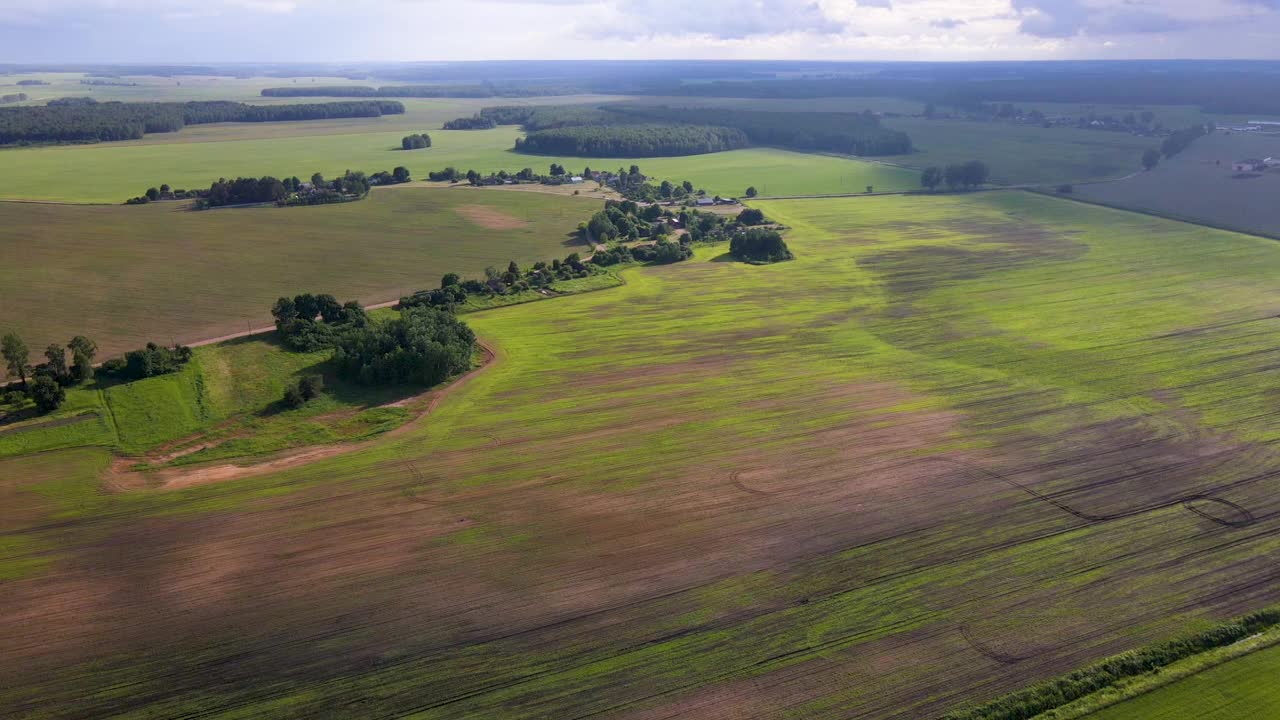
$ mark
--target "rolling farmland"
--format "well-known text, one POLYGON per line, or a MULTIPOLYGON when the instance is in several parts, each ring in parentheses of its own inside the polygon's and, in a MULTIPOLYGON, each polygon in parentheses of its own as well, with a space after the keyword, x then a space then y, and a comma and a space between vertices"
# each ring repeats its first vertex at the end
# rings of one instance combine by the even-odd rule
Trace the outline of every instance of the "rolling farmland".
MULTIPOLYGON (((251 132, 259 138, 206 141, 199 125, 188 136, 191 142, 135 142, 0 150, 0 156, 13 162, 18 172, 0 179, 0 198, 116 203, 165 182, 174 187, 206 187, 219 176, 265 175, 309 177, 316 170, 333 177, 350 168, 372 172, 404 164, 419 177, 448 166, 485 173, 533 167, 543 172, 554 161, 579 172, 584 166, 612 170, 638 163, 646 174, 679 182, 688 178, 711 193, 739 196, 749 184, 775 195, 862 192, 868 184, 885 191, 917 188, 918 174, 892 167, 843 158, 818 156, 766 148, 752 148, 708 155, 662 158, 575 158, 516 154, 511 148, 521 131, 509 126, 483 131, 442 131, 421 123, 392 131, 370 131, 378 126, 365 123, 360 131, 347 134, 301 135, 295 129, 308 123, 262 123, 272 127, 260 129, 222 125, 209 132, 243 134, 251 132), (423 130, 431 133, 433 148, 407 152, 398 150, 404 133, 423 130), (277 137, 261 138, 264 130, 278 133, 277 137), (220 168, 212 177, 208 167, 220 168)), ((186 130, 165 139, 179 140, 186 130)), ((400 121, 380 117, 374 123, 400 121)), ((318 122, 339 125, 353 121, 318 122)))
POLYGON ((1237 174, 1232 169, 1233 162, 1250 158, 1259 159, 1280 155, 1280 136, 1273 135, 1218 132, 1198 139, 1174 158, 1166 159, 1155 169, 1118 182, 1079 186, 1074 194, 1086 200, 1255 233, 1280 236, 1280 205, 1273 201, 1280 191, 1280 171, 1273 169, 1265 172, 1237 174))
POLYGON ((0 286, 4 286, 4 301, 0 308, 0 328, 21 333, 35 349, 82 333, 94 337, 107 355, 136 347, 148 342, 188 342, 270 324, 269 306, 279 295, 323 291, 368 303, 389 300, 436 283, 449 270, 478 276, 486 266, 563 257, 570 252, 576 225, 598 209, 599 201, 551 194, 488 192, 459 188, 398 187, 378 189, 361 202, 307 208, 234 208, 193 212, 183 203, 103 207, 0 203, 0 286))
POLYGON ((1270 241, 1016 192, 965 196, 761 202, 764 212, 787 225, 795 261, 761 268, 725 261, 724 248, 704 248, 688 263, 624 271, 625 287, 468 315, 468 321, 498 354, 409 430, 355 453, 248 480, 112 495, 99 492, 106 450, 76 449, 0 460, 0 576, 8 579, 0 630, 10 662, 0 669, 0 713, 84 716, 327 714, 461 718, 705 717, 918 718, 1013 689, 1111 653, 1173 634, 1187 622, 1227 616, 1278 600, 1274 401, 1280 249, 1270 241))

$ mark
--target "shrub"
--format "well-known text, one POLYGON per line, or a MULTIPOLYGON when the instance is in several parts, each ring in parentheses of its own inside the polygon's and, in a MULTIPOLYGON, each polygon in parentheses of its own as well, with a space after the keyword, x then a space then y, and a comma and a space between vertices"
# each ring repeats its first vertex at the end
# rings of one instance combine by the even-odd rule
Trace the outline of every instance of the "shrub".
POLYGON ((306 399, 297 385, 287 387, 284 393, 283 400, 284 404, 291 408, 300 408, 306 403, 306 399))

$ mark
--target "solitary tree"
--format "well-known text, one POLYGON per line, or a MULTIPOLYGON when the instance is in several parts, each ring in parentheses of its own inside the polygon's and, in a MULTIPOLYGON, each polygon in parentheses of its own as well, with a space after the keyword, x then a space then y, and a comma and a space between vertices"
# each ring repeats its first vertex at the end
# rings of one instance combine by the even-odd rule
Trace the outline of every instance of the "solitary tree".
POLYGON ((694 191, 694 187, 691 181, 686 180, 682 182, 682 186, 686 193, 691 193, 694 191))
POLYGON ((65 401, 65 390, 53 379, 46 375, 40 375, 34 379, 31 388, 31 398, 42 412, 49 412, 58 408, 65 401))
POLYGON ((29 351, 24 342, 16 334, 8 333, 0 341, 0 353, 6 362, 6 366, 9 374, 18 376, 23 386, 26 386, 26 373, 29 363, 29 351))
POLYGON ((50 344, 46 349, 44 354, 47 360, 48 366, 59 383, 65 383, 69 381, 70 377, 68 370, 66 349, 59 345, 54 344, 50 344))
POLYGON ((1161 156, 1161 152, 1154 148, 1150 148, 1145 150, 1142 156, 1142 164, 1144 169, 1149 171, 1153 169, 1158 165, 1161 156))
POLYGON ((321 188, 325 183, 324 177, 321 173, 317 172, 311 176, 311 184, 317 189, 321 188))
POLYGON ((157 188, 153 187, 147 190, 145 194, 148 199, 152 201, 157 201, 160 197, 160 192, 157 188))
POLYGON ((392 171, 393 179, 398 183, 408 182, 411 178, 410 171, 403 166, 398 166, 392 171))
POLYGON ((456 273, 450 272, 442 276, 441 285, 441 289, 460 284, 461 280, 460 276, 456 273))
POLYGON ((753 198, 757 196, 758 193, 756 188, 753 186, 749 186, 745 192, 745 196, 749 198, 753 198))

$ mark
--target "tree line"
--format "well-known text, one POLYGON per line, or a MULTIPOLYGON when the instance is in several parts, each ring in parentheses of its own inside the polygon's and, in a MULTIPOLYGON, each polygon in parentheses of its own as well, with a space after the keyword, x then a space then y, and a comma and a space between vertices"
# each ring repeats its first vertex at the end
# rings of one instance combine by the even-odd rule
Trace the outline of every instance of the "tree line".
POLYGON ((275 177, 220 179, 214 182, 208 190, 174 190, 167 184, 149 188, 144 194, 127 200, 125 204, 134 205, 163 200, 195 199, 197 209, 247 204, 275 203, 281 206, 317 205, 349 201, 366 197, 372 186, 400 184, 412 181, 411 172, 403 166, 398 166, 391 171, 380 171, 368 176, 363 172, 348 170, 339 178, 327 179, 320 173, 314 173, 308 183, 295 176, 281 179, 275 177))
POLYGON ((399 306, 403 308, 424 306, 453 310, 465 303, 470 296, 493 297, 552 287, 557 282, 586 277, 592 274, 593 268, 575 252, 570 254, 562 260, 539 261, 523 269, 514 260, 509 262, 504 272, 492 266, 485 269, 483 280, 478 278, 464 279, 457 273, 452 272, 444 274, 438 288, 418 291, 400 299, 399 306))
POLYGON ((487 84, 459 85, 398 85, 377 87, 365 86, 293 86, 261 89, 261 95, 265 97, 396 97, 419 98, 475 98, 498 97, 529 97, 572 94, 582 91, 575 87, 546 85, 500 85, 487 84))
POLYGON ((18 93, 14 94, 10 94, 0 95, 0 104, 6 104, 20 102, 27 100, 28 98, 27 94, 23 93, 18 93))
POLYGON ((922 186, 932 192, 936 190, 940 185, 945 184, 952 190, 963 189, 971 189, 986 184, 989 178, 990 172, 989 168, 984 162, 977 160, 972 160, 964 163, 949 164, 944 167, 931 166, 926 168, 922 171, 920 181, 922 186))
POLYGON ((442 125, 444 130, 476 130, 491 129, 496 127, 496 122, 492 119, 478 115, 458 118, 446 122, 442 125))
POLYGON ((11 388, 0 397, 7 405, 20 407, 30 400, 40 412, 50 412, 60 407, 65 400, 65 388, 85 384, 98 375, 129 381, 175 372, 192 359, 193 352, 188 346, 176 345, 171 348, 149 343, 143 348, 127 352, 124 356, 107 360, 95 374, 93 361, 98 351, 96 343, 85 336, 75 336, 65 346, 50 344, 44 351, 45 362, 31 366, 29 348, 17 334, 9 333, 0 338, 0 352, 10 376, 18 379, 18 389, 11 388))
POLYGON ((97 102, 90 98, 67 98, 41 106, 25 106, 0 109, 0 145, 43 143, 99 142, 138 139, 149 133, 177 132, 187 125, 227 122, 268 122, 344 118, 373 117, 404 112, 403 103, 384 100, 262 106, 222 101, 175 103, 145 103, 97 102))
POLYGON ((677 124, 643 124, 639 125, 595 125, 567 127, 531 132, 526 137, 515 140, 516 151, 535 154, 573 155, 591 157, 647 157, 704 154, 746 147, 750 143, 745 133, 734 128, 677 124))

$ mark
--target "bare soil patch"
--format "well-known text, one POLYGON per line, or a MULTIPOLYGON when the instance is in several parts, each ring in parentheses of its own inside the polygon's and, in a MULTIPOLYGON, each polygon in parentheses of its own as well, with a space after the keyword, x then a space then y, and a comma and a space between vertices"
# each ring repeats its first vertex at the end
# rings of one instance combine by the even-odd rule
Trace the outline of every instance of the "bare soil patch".
POLYGON ((529 223, 519 218, 514 217, 492 207, 480 205, 464 205, 454 208, 456 212, 468 220, 486 229, 497 230, 513 230, 528 227, 529 223))

